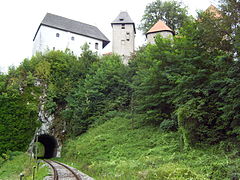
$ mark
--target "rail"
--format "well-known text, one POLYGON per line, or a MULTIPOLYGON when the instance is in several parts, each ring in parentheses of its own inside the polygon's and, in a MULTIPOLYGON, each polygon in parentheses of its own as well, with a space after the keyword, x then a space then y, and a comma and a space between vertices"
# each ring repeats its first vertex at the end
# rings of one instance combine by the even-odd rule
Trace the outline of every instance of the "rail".
POLYGON ((59 179, 58 172, 57 168, 50 162, 52 162, 57 164, 63 167, 69 171, 70 171, 73 176, 74 176, 76 180, 82 180, 73 170, 64 164, 61 163, 56 161, 50 160, 44 160, 46 163, 50 165, 53 170, 54 174, 53 173, 54 177, 54 178, 52 179, 57 180, 59 179))

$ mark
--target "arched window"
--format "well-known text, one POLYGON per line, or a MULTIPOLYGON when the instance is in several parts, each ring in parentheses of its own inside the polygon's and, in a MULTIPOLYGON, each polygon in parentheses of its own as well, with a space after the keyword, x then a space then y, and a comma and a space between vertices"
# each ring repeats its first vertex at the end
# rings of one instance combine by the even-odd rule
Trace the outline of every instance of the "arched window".
POLYGON ((56 37, 60 37, 60 34, 58 33, 56 33, 56 37))

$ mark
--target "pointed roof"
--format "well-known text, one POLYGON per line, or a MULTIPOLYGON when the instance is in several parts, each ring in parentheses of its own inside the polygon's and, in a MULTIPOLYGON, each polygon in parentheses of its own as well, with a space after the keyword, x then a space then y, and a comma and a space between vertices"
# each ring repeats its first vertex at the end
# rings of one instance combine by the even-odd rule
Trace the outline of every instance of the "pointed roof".
POLYGON ((146 35, 150 33, 152 33, 164 31, 169 31, 173 33, 174 35, 174 31, 170 28, 161 20, 159 20, 146 34, 146 35))
POLYGON ((222 17, 221 13, 218 8, 217 9, 214 5, 210 5, 205 11, 205 12, 213 14, 215 18, 221 18, 222 17))
POLYGON ((118 24, 133 24, 134 28, 134 32, 136 33, 135 24, 129 15, 128 12, 124 11, 120 12, 120 13, 111 24, 111 25, 118 24))
POLYGON ((96 27, 91 25, 80 22, 56 15, 48 13, 46 15, 39 26, 37 31, 34 37, 33 41, 34 41, 37 34, 41 25, 42 25, 58 29, 65 31, 92 38, 103 41, 103 48, 110 42, 106 36, 96 27))

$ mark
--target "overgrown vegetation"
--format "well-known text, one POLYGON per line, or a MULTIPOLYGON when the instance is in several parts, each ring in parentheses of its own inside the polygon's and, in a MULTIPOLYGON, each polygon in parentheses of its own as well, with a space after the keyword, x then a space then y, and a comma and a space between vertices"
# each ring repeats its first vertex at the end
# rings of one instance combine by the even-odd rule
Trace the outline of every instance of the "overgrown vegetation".
POLYGON ((25 59, 18 68, 10 68, 8 74, 0 74, 0 154, 3 158, 7 151, 25 151, 38 124, 37 115, 40 102, 45 102, 44 108, 50 115, 54 114, 55 119, 52 127, 61 139, 77 138, 76 141, 69 140, 64 151, 64 159, 81 159, 81 167, 96 177, 103 176, 109 178, 123 178, 128 176, 132 178, 159 179, 159 177, 167 179, 225 179, 238 176, 239 146, 240 135, 239 112, 239 71, 240 67, 239 54, 240 47, 239 12, 239 2, 235 0, 223 0, 220 5, 219 17, 210 12, 200 12, 197 20, 187 18, 188 23, 177 26, 179 32, 172 40, 156 37, 156 44, 144 46, 133 55, 128 66, 122 64, 120 57, 116 55, 111 55, 100 57, 89 50, 86 44, 83 48, 83 52, 78 58, 68 51, 51 51, 44 54, 38 54, 29 59, 25 59), (77 152, 74 146, 78 147, 77 152))
POLYGON ((180 132, 164 132, 157 127, 147 126, 139 122, 142 117, 138 115, 133 115, 127 112, 120 112, 115 111, 105 114, 105 118, 109 119, 104 124, 92 128, 86 133, 76 139, 68 140, 63 149, 63 158, 59 160, 74 166, 96 179, 147 179, 152 180, 156 179, 167 180, 184 180, 197 179, 201 180, 208 179, 217 179, 226 180, 239 175, 239 159, 237 150, 234 143, 226 141, 214 146, 205 145, 203 148, 191 148, 187 150, 181 150, 181 143, 179 139, 180 132))
POLYGON ((8 152, 4 154, 3 158, 0 158, 0 180, 15 180, 20 178, 20 174, 21 174, 25 175, 23 176, 24 180, 31 180, 33 177, 33 171, 36 180, 41 180, 46 176, 47 176, 49 172, 49 168, 44 165, 43 167, 43 163, 38 163, 33 159, 29 157, 26 153, 15 151, 17 152, 8 152))

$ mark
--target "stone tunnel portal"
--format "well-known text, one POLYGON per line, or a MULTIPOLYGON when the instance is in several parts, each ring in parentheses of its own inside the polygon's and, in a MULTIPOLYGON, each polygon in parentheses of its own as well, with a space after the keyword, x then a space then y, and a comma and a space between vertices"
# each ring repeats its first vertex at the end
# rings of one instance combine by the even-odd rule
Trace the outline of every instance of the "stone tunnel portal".
POLYGON ((51 158, 56 157, 57 153, 58 145, 57 139, 53 136, 45 134, 41 135, 39 135, 38 138, 38 142, 42 144, 44 147, 44 156, 42 157, 37 157, 41 159, 42 158, 47 159, 51 158))

